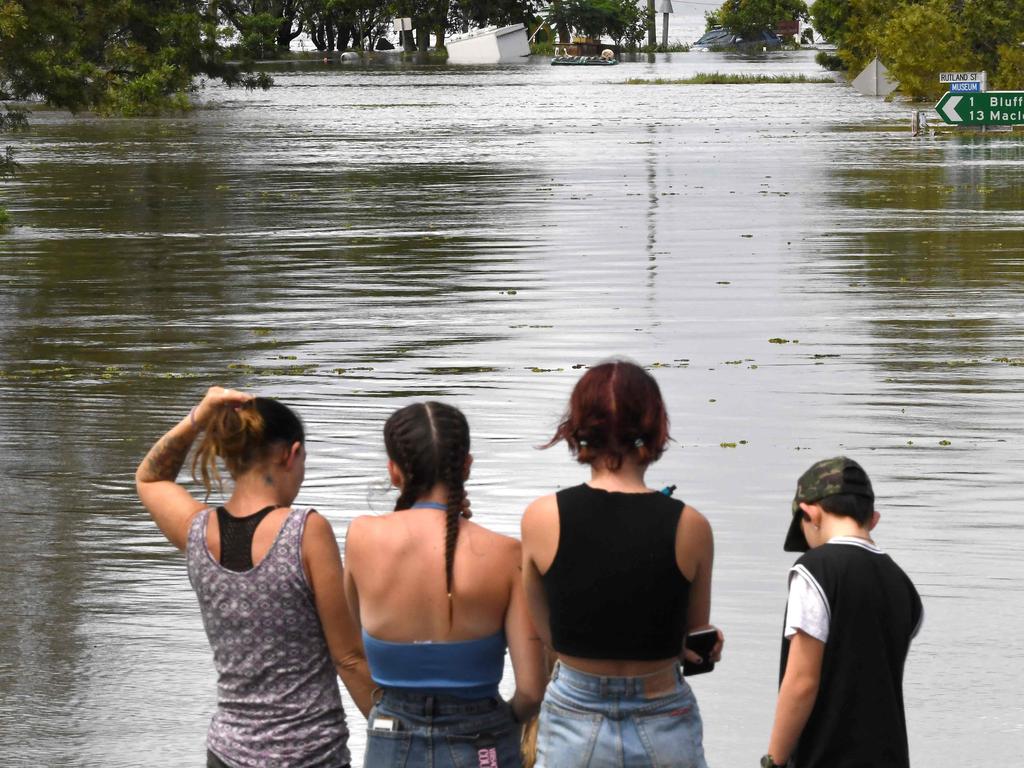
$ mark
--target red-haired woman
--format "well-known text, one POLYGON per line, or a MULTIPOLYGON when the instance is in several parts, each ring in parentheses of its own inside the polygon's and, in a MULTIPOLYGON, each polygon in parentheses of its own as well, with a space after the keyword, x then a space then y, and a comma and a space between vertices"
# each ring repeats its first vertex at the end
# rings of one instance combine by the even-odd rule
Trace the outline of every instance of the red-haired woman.
MULTIPOLYGON (((660 457, 669 440, 668 418, 658 385, 650 375, 634 363, 618 360, 598 365, 584 374, 574 388, 567 411, 549 445, 564 440, 578 461, 591 467, 590 481, 537 499, 527 508, 522 521, 524 580, 533 619, 558 659, 541 708, 537 747, 537 768, 568 768, 593 765, 705 767, 699 709, 680 667, 687 632, 709 627, 713 542, 710 524, 697 510, 645 485, 646 468, 660 457)), ((720 658, 722 640, 720 632, 710 658, 720 658)))
POLYGON ((140 499, 168 540, 186 553, 190 581, 196 592, 218 675, 218 706, 207 733, 207 764, 210 768, 292 766, 339 768, 349 765, 348 733, 337 682, 339 674, 363 713, 370 707, 370 681, 358 634, 345 601, 342 562, 329 522, 311 509, 292 506, 305 476, 305 433, 297 414, 279 401, 212 386, 200 403, 152 447, 135 474, 140 499), (214 510, 175 481, 193 443, 202 434, 193 463, 193 476, 198 468, 209 496, 212 480, 219 480, 217 461, 224 462, 234 481, 230 499, 214 510))
POLYGON ((359 518, 351 522, 346 541, 346 587, 350 604, 361 625, 371 675, 382 692, 369 717, 365 768, 481 766, 515 768, 520 765, 518 723, 536 714, 544 688, 543 647, 530 620, 521 578, 521 546, 516 539, 498 534, 463 518, 464 486, 472 462, 468 424, 460 410, 440 402, 420 402, 399 409, 385 422, 384 437, 391 483, 400 490, 393 513, 359 518), (509 649, 517 690, 508 705, 497 695, 509 649))

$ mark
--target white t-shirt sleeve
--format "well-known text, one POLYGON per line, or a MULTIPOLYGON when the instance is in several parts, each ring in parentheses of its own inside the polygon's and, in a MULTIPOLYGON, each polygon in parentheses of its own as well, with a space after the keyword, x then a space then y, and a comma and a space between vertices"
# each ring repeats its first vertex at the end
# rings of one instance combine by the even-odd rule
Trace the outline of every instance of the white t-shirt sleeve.
POLYGON ((825 643, 828 641, 830 618, 830 610, 822 590, 810 573, 800 566, 796 566, 790 571, 789 584, 789 593, 784 632, 785 638, 791 638, 799 630, 825 643))

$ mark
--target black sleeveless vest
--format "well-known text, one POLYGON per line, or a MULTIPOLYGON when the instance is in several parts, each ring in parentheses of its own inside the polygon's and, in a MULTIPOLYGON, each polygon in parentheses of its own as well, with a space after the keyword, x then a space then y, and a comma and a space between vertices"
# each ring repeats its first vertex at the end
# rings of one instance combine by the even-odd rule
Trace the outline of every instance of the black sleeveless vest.
MULTIPOLYGON (((797 562, 815 581, 824 595, 831 619, 822 664, 820 685, 813 710, 801 735, 791 763, 798 768, 858 768, 865 766, 908 768, 909 759, 902 687, 904 664, 910 642, 922 617, 922 602, 911 580, 888 555, 856 543, 830 543, 806 552, 797 562)), ((779 681, 784 676, 791 641, 783 639, 779 681)))

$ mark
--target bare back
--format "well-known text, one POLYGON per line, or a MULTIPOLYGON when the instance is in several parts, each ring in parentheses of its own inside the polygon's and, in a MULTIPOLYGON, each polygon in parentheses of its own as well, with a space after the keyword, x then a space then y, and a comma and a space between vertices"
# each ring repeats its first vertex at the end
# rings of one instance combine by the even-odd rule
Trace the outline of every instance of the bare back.
POLYGON ((394 642, 432 641, 445 642, 476 639, 494 634, 505 627, 514 585, 520 577, 521 548, 518 541, 462 519, 454 553, 452 619, 450 627, 445 568, 445 520, 443 512, 432 509, 407 509, 380 517, 360 517, 350 525, 346 543, 346 571, 351 584, 350 599, 365 631, 378 639, 394 642))

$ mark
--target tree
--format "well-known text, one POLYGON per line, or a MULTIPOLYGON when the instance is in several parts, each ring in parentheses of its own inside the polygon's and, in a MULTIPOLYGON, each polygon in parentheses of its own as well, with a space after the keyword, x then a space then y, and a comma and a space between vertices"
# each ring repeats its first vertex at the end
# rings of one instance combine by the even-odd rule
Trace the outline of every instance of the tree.
POLYGON ((752 37, 764 31, 775 29, 779 22, 797 19, 807 20, 809 12, 805 0, 726 0, 715 15, 719 25, 742 37, 752 37))
POLYGON ((645 37, 649 19, 647 11, 640 8, 634 0, 552 0, 548 22, 560 30, 560 37, 564 37, 561 30, 573 30, 592 38, 599 39, 606 34, 618 44, 624 39, 633 46, 645 37))
POLYGON ((979 65, 978 56, 971 51, 958 20, 950 12, 948 0, 927 0, 923 4, 900 6, 876 34, 877 49, 882 53, 884 62, 893 78, 899 82, 903 93, 914 98, 937 99, 945 88, 938 80, 938 67, 952 71, 970 70, 979 65))
POLYGON ((303 3, 301 21, 303 28, 306 29, 315 47, 320 51, 344 50, 355 31, 342 11, 341 4, 335 0, 309 0, 303 3))
POLYGON ((219 9, 224 18, 235 28, 240 38, 240 49, 244 55, 260 58, 276 55, 289 49, 291 42, 303 32, 303 10, 307 0, 219 0, 219 9))
POLYGON ((850 72, 859 72, 879 53, 877 39, 886 21, 905 0, 817 0, 812 5, 810 11, 813 26, 824 37, 837 46, 839 55, 850 72))
POLYGON ((1024 56, 1019 45, 1024 38, 1024 4, 1017 0, 816 0, 811 9, 813 23, 820 33, 837 45, 842 61, 851 72, 858 72, 877 55, 901 84, 903 92, 915 98, 933 98, 942 90, 937 81, 939 72, 961 69, 985 69, 989 74, 989 82, 994 87, 1012 88, 1021 86, 1021 62, 1024 56))
POLYGON ((87 109, 131 115, 187 107, 196 76, 203 75, 250 87, 269 87, 269 77, 247 74, 238 66, 228 65, 221 42, 215 3, 195 0, 0 0, 0 88, 16 98, 41 97, 52 105, 74 111, 87 109))

